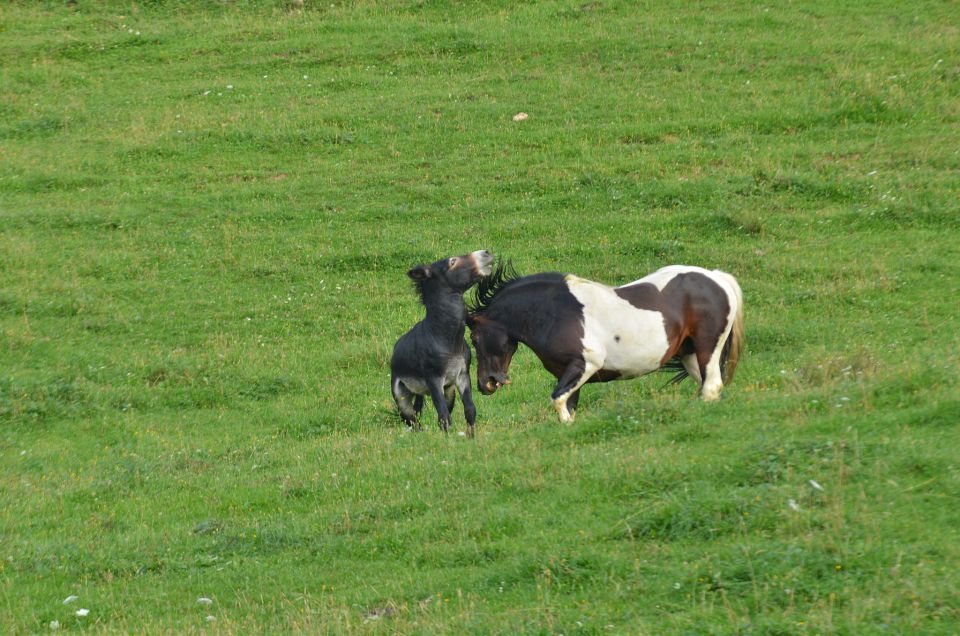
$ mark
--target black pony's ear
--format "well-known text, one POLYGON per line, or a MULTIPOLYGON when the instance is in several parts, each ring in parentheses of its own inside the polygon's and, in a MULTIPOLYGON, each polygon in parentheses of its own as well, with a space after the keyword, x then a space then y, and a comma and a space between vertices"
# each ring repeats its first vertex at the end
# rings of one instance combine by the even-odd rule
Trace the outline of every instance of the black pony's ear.
POLYGON ((433 274, 432 269, 427 265, 418 265, 407 272, 408 277, 416 281, 421 281, 431 277, 433 274))

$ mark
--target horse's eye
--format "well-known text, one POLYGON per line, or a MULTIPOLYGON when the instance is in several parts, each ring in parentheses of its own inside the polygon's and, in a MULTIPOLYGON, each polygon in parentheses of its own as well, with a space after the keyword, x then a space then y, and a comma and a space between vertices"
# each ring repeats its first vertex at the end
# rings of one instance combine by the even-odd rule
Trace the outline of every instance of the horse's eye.
POLYGON ((448 267, 449 269, 453 269, 456 265, 458 261, 458 257, 451 257, 448 262, 448 267))

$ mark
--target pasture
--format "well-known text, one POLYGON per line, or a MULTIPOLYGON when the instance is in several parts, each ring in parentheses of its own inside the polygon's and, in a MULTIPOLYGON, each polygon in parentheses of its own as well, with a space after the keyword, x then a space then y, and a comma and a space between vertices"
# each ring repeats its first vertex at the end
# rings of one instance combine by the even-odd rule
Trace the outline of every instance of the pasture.
POLYGON ((675 3, 562 0, 545 2, 170 2, 12 2, 0 6, 0 633, 66 632, 119 633, 544 634, 956 634, 960 623, 960 318, 960 9, 956 2, 675 3), (482 248, 511 259, 522 274, 555 269, 618 285, 675 262, 731 271, 744 290, 747 348, 721 403, 700 403, 691 382, 661 390, 667 375, 585 387, 574 425, 559 424, 549 398, 554 379, 521 347, 511 369, 513 384, 477 401, 477 438, 466 439, 459 405, 449 435, 440 434, 428 403, 422 433, 408 434, 395 413, 389 387, 390 348, 423 314, 404 272, 413 265, 482 248))

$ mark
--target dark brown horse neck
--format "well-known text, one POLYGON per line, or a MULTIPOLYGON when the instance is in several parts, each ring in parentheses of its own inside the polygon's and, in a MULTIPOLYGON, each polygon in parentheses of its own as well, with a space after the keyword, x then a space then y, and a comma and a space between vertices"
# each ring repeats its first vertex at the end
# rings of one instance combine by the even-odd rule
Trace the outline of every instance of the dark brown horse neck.
POLYGON ((510 338, 529 347, 539 356, 550 355, 553 350, 579 349, 582 336, 582 304, 570 293, 564 273, 548 272, 518 278, 510 281, 501 288, 493 293, 479 314, 490 321, 499 323, 507 332, 510 338))

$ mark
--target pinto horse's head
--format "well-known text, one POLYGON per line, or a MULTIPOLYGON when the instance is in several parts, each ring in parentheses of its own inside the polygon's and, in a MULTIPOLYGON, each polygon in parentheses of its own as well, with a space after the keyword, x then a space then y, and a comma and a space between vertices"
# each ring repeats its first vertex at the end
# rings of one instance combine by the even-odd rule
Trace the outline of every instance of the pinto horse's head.
POLYGON ((494 259, 493 255, 485 250, 479 250, 469 254, 442 259, 428 265, 419 265, 414 267, 406 273, 419 287, 433 281, 461 294, 478 282, 481 278, 490 274, 492 269, 491 265, 494 259))
POLYGON ((518 347, 518 341, 510 337, 506 328, 500 323, 476 313, 467 315, 467 323, 471 331, 471 338, 477 357, 477 385, 480 392, 485 395, 492 395, 499 387, 510 383, 508 373, 511 360, 518 347))

